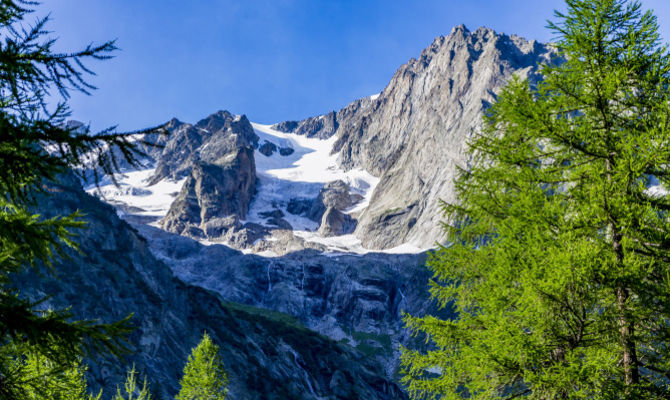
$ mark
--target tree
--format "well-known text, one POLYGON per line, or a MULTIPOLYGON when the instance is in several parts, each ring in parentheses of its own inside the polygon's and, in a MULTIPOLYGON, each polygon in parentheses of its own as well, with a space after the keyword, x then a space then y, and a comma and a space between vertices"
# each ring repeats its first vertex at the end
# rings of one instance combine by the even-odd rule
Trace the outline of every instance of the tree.
POLYGON ((178 400, 221 400, 225 398, 229 381, 219 351, 219 347, 213 343, 208 334, 204 333, 201 341, 193 350, 184 369, 184 375, 180 382, 181 388, 176 398, 178 400))
POLYGON ((124 384, 124 388, 123 392, 117 386, 117 393, 112 400, 151 400, 152 398, 151 394, 147 386, 147 381, 145 376, 141 390, 137 385, 137 372, 134 365, 127 373, 126 381, 124 384))
POLYGON ((522 397, 532 399, 581 398, 595 399, 644 398, 668 398, 670 392, 670 197, 665 189, 670 182, 670 58, 665 46, 661 46, 656 19, 650 12, 642 13, 639 2, 618 0, 567 0, 567 13, 556 13, 557 22, 548 25, 559 36, 556 46, 561 58, 542 68, 543 80, 535 86, 516 78, 502 91, 485 118, 485 129, 471 141, 472 169, 462 172, 457 182, 458 204, 444 204, 446 243, 431 254, 428 264, 434 274, 430 291, 442 307, 452 307, 459 316, 454 320, 441 320, 432 316, 406 316, 406 322, 415 335, 425 335, 431 347, 426 353, 403 348, 404 381, 413 397, 490 399, 522 397))
POLYGON ((64 123, 70 112, 66 103, 71 90, 88 93, 95 88, 85 80, 93 72, 83 64, 87 60, 106 60, 116 48, 114 42, 88 46, 79 52, 57 53, 53 51, 54 40, 44 28, 49 18, 39 19, 32 25, 26 25, 24 21, 37 3, 25 0, 0 0, 0 172, 0 289, 0 385, 0 398, 21 398, 30 389, 20 385, 11 371, 14 355, 8 349, 39 352, 55 364, 65 368, 70 367, 85 353, 120 354, 125 348, 124 336, 130 329, 128 319, 112 323, 100 323, 96 321, 74 321, 68 310, 40 310, 43 300, 33 301, 21 297, 11 286, 13 274, 26 268, 35 268, 51 274, 53 259, 64 255, 65 248, 76 248, 74 231, 84 226, 79 213, 45 220, 33 211, 37 194, 48 195, 59 175, 71 168, 76 172, 94 159, 104 172, 112 174, 118 170, 118 153, 133 165, 137 165, 141 141, 134 141, 132 134, 117 134, 113 128, 94 134, 86 127, 70 128, 64 123))
POLYGON ((86 380, 84 376, 86 368, 82 366, 80 361, 75 363, 72 367, 66 368, 56 364, 43 355, 33 351, 27 351, 25 355, 16 358, 12 368, 23 386, 28 389, 24 392, 25 397, 21 399, 15 398, 17 400, 100 400, 102 392, 95 396, 88 394, 86 380))

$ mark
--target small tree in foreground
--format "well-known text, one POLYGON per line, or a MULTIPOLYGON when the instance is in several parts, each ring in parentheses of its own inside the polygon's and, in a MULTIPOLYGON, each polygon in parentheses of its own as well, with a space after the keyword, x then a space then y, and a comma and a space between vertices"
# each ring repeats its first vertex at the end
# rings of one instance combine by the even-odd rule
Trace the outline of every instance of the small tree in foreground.
POLYGON ((229 381, 219 351, 219 347, 212 342, 208 334, 204 333, 202 340, 193 350, 184 369, 184 375, 180 382, 181 388, 176 398, 178 400, 221 400, 225 398, 229 381))
MULTIPOLYGON (((89 395, 85 375, 86 369, 78 360, 68 367, 55 363, 45 356, 35 351, 27 351, 26 354, 17 356, 11 369, 18 383, 26 389, 22 392, 24 397, 13 400, 100 400, 101 392, 96 396, 89 395)), ((15 354, 22 354, 18 350, 15 354)))
POLYGON ((407 316, 405 321, 415 334, 425 334, 433 348, 426 353, 403 349, 404 381, 413 397, 457 399, 657 399, 670 397, 670 196, 666 189, 649 188, 658 184, 670 189, 670 56, 660 41, 656 19, 650 12, 642 13, 639 2, 616 0, 567 0, 567 14, 556 13, 558 21, 549 25, 560 36, 557 45, 563 61, 543 68, 544 80, 533 89, 527 81, 513 80, 500 94, 487 119, 485 131, 471 143, 474 164, 456 183, 460 203, 445 205, 448 244, 431 254, 429 266, 435 274, 430 291, 443 307, 454 307, 458 314, 457 320, 407 316))
POLYGON ((112 400, 151 400, 152 398, 151 394, 147 386, 147 382, 146 377, 144 378, 141 389, 138 385, 137 378, 138 373, 133 366, 127 373, 127 375, 123 390, 117 387, 117 392, 112 400))

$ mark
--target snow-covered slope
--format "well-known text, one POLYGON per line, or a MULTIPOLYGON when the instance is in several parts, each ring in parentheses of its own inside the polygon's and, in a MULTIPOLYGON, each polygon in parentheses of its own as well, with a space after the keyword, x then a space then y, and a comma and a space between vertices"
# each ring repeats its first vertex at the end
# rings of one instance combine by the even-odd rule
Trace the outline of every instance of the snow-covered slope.
POLYGON ((306 218, 290 214, 286 209, 287 203, 292 199, 314 199, 325 183, 337 180, 341 180, 348 184, 352 191, 364 197, 362 201, 346 211, 350 214, 356 213, 366 207, 379 180, 362 169, 356 169, 344 172, 337 164, 337 154, 331 154, 335 138, 325 140, 277 131, 266 125, 252 123, 261 143, 267 141, 283 147, 291 148, 295 151, 291 155, 283 156, 276 152, 267 157, 257 150, 255 155, 257 175, 260 181, 259 189, 251 205, 248 220, 263 224, 265 220, 258 214, 279 208, 285 211, 287 221, 298 231, 314 231, 319 225, 306 218))
POLYGON ((148 184, 149 179, 154 175, 155 167, 134 171, 126 171, 117 177, 118 187, 108 181, 99 187, 90 184, 85 190, 117 208, 117 213, 121 216, 131 216, 142 217, 145 222, 155 226, 159 220, 165 216, 172 202, 183 185, 185 178, 178 181, 164 179, 153 185, 148 184))
MULTIPOLYGON (((379 182, 378 178, 359 168, 346 171, 337 164, 337 154, 332 151, 336 138, 323 139, 278 131, 267 125, 251 123, 260 139, 259 143, 266 141, 284 148, 292 148, 295 152, 285 157, 276 152, 268 156, 256 150, 255 157, 257 174, 259 181, 258 191, 252 202, 247 221, 266 225, 266 219, 262 214, 279 209, 285 214, 284 218, 293 228, 293 233, 306 241, 324 245, 330 253, 352 253, 363 254, 370 251, 363 247, 360 240, 352 234, 330 237, 324 237, 316 231, 319 224, 305 217, 291 214, 287 209, 288 203, 293 199, 315 199, 324 184, 338 180, 345 182, 353 192, 362 196, 362 200, 344 212, 355 217, 368 206, 375 188, 379 182)), ((385 251, 391 253, 416 253, 426 250, 412 245, 402 245, 385 251)))
MULTIPOLYGON (((277 150, 268 154, 256 149, 254 155, 258 180, 257 191, 252 201, 244 223, 249 222, 264 226, 271 230, 278 228, 268 220, 268 214, 280 210, 284 220, 289 223, 295 236, 305 241, 318 244, 335 253, 348 252, 362 254, 369 252, 361 244, 360 240, 351 234, 329 237, 325 237, 318 233, 319 223, 303 215, 292 214, 289 205, 291 201, 313 201, 328 182, 341 181, 348 185, 352 194, 359 195, 362 200, 341 212, 356 218, 368 205, 379 179, 362 169, 343 170, 337 163, 337 153, 332 152, 336 138, 323 139, 278 131, 267 125, 252 123, 253 128, 258 136, 260 145, 267 142, 287 151, 282 154, 277 150)), ((165 217, 186 179, 175 180, 164 178, 153 184, 149 183, 155 175, 158 160, 154 160, 152 167, 139 170, 127 170, 117 177, 118 187, 107 180, 99 187, 91 184, 86 188, 88 192, 115 206, 120 215, 133 222, 159 226, 158 222, 165 217)), ((386 251, 393 252, 415 253, 425 250, 414 246, 400 246, 386 251)), ((264 239, 270 241, 275 240, 271 236, 264 239)), ((203 239, 203 243, 212 243, 203 239)))

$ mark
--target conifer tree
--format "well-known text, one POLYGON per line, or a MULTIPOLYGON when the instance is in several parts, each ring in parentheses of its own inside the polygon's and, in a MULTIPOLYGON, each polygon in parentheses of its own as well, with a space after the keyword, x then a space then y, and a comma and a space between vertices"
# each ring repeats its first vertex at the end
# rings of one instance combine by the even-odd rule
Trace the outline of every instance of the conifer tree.
MULTIPOLYGON (((100 400, 102 392, 95 396, 89 395, 87 387, 87 383, 84 375, 86 370, 79 359, 68 367, 54 363, 45 356, 34 351, 27 351, 20 356, 15 358, 14 363, 11 368, 12 372, 16 377, 17 383, 26 389, 19 395, 23 397, 15 397, 14 400, 100 400)), ((22 353, 16 350, 17 355, 22 353)))
POLYGON ((184 375, 180 382, 181 388, 175 400, 221 400, 225 398, 229 381, 219 351, 219 347, 213 343, 208 334, 204 333, 202 340, 193 350, 184 369, 184 375))
POLYGON ((152 398, 151 394, 147 386, 147 381, 145 376, 144 380, 140 389, 137 383, 137 377, 138 373, 133 366, 127 373, 127 375, 123 390, 117 387, 117 392, 112 400, 151 400, 152 398))
POLYGON ((432 346, 427 353, 403 349, 404 382, 413 398, 527 399, 657 399, 670 397, 670 196, 665 188, 670 188, 670 59, 666 47, 661 45, 656 18, 651 12, 642 12, 638 1, 610 0, 567 0, 567 13, 555 13, 556 21, 548 26, 558 34, 557 48, 561 58, 542 69, 543 81, 535 86, 516 78, 501 92, 485 119, 486 129, 471 142, 472 168, 462 172, 457 182, 458 204, 445 204, 447 242, 431 255, 428 263, 434 274, 430 292, 442 307, 453 307, 459 317, 445 321, 432 316, 406 316, 406 322, 416 335, 424 335, 432 346))
POLYGON ((39 268, 44 273, 51 273, 54 259, 63 255, 66 248, 76 248, 75 230, 85 227, 78 213, 47 219, 33 212, 36 194, 50 195, 49 189, 55 185, 59 175, 67 170, 82 171, 86 163, 97 162, 102 171, 113 175, 118 169, 118 154, 132 165, 137 165, 140 141, 131 141, 131 134, 118 134, 111 128, 95 134, 86 127, 70 127, 64 123, 70 114, 67 103, 71 90, 88 93, 95 88, 85 80, 93 73, 85 64, 87 60, 106 60, 116 48, 114 41, 86 47, 82 50, 68 53, 57 53, 53 51, 55 41, 45 29, 49 18, 37 19, 32 25, 26 22, 37 2, 24 0, 0 0, 0 302, 0 398, 21 398, 30 388, 20 385, 11 371, 16 349, 42 354, 54 364, 69 367, 84 353, 101 352, 105 354, 120 354, 125 348, 124 335, 131 329, 127 319, 113 323, 100 323, 96 321, 74 321, 68 310, 45 310, 39 305, 43 302, 22 298, 12 285, 13 274, 25 268, 39 268))

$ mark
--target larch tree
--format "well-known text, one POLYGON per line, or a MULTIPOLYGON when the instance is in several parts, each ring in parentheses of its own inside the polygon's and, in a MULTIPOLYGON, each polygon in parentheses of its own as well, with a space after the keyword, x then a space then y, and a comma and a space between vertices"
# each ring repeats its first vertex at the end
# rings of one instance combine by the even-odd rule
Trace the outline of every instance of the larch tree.
POLYGON ((219 353, 219 348, 211 339, 207 333, 204 333, 202 340, 192 351, 184 368, 184 375, 180 382, 181 388, 175 400, 222 400, 226 398, 227 388, 229 381, 223 362, 219 353))
POLYGON ((50 195, 48 189, 60 174, 69 170, 80 171, 93 160, 106 173, 112 174, 118 170, 118 159, 123 159, 137 166, 142 141, 133 139, 131 133, 119 134, 112 128, 94 134, 86 126, 75 129, 65 123, 70 113, 67 104, 70 91, 88 93, 95 88, 86 79, 94 73, 85 65, 87 60, 106 60, 116 48, 114 41, 86 47, 72 53, 58 53, 53 50, 55 41, 45 29, 48 18, 38 19, 32 24, 25 22, 38 2, 22 0, 0 0, 0 293, 0 398, 21 399, 32 390, 27 382, 16 375, 13 366, 30 352, 38 352, 59 368, 69 368, 76 365, 81 356, 95 353, 120 354, 126 347, 124 336, 130 329, 128 318, 111 324, 94 321, 76 321, 67 310, 47 310, 42 307, 43 300, 22 298, 11 282, 15 273, 27 268, 39 269, 44 273, 53 273, 53 260, 63 255, 66 248, 76 248, 75 231, 85 226, 78 213, 47 219, 33 212, 37 194, 50 195))
POLYGON ((24 356, 17 360, 13 368, 20 380, 19 384, 26 389, 23 393, 24 397, 13 400, 100 400, 102 392, 95 396, 89 394, 85 374, 86 368, 79 362, 69 367, 64 367, 53 362, 43 355, 33 351, 28 351, 24 356))
POLYGON ((134 365, 127 373, 126 380, 123 389, 117 387, 117 392, 112 400, 152 400, 152 396, 148 386, 146 376, 144 379, 141 387, 138 385, 137 378, 138 373, 134 365))
POLYGON ((536 85, 515 78, 504 88, 485 118, 485 129, 471 141, 472 167, 462 171, 457 183, 458 204, 444 204, 446 242, 430 256, 428 264, 434 274, 430 291, 441 306, 454 308, 458 318, 444 321, 433 316, 406 316, 407 325, 430 344, 426 352, 402 349, 403 380, 413 398, 530 399, 657 399, 670 397, 670 213, 670 98, 670 56, 661 41, 655 16, 642 10, 638 1, 608 0, 567 0, 567 12, 557 12, 549 27, 558 35, 556 47, 560 57, 542 68, 543 80, 536 85))

